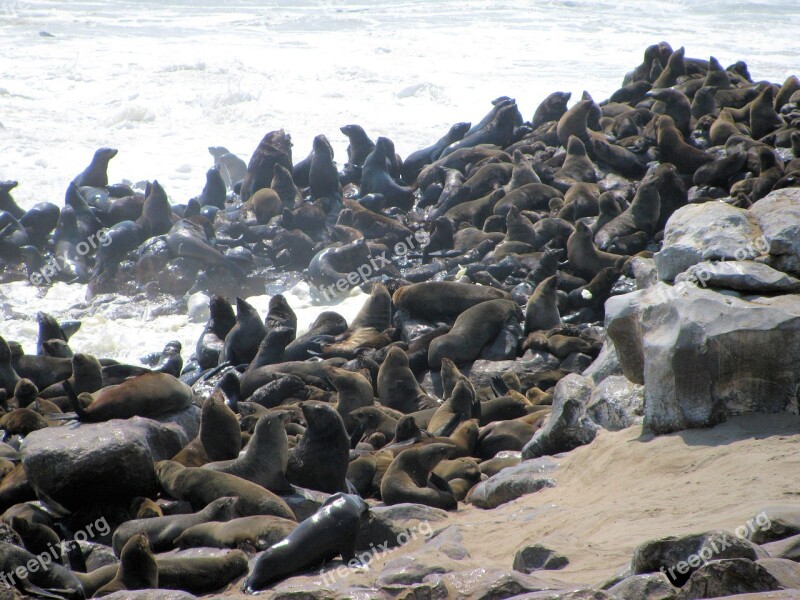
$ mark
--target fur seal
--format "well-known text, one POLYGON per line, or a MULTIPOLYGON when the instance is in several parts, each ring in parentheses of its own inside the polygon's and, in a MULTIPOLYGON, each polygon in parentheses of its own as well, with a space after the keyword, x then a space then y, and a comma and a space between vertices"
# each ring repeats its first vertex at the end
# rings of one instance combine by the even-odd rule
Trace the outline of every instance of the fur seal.
POLYGON ((431 399, 420 386, 409 366, 408 358, 405 352, 399 347, 392 347, 389 351, 381 364, 377 380, 378 397, 382 405, 407 414, 427 407, 431 404, 431 399))
MULTIPOLYGON (((4 541, 0 543, 0 568, 6 580, 10 582, 5 587, 15 587, 25 594, 25 598, 37 597, 42 598, 66 598, 72 600, 79 600, 85 597, 83 588, 77 577, 69 570, 54 562, 47 564, 41 568, 32 569, 26 565, 43 564, 39 557, 11 543, 4 541), (25 577, 20 577, 20 571, 24 571, 25 577)), ((9 590, 10 598, 18 597, 13 591, 9 590)))
POLYGON ((334 367, 329 367, 325 369, 331 383, 337 392, 337 399, 336 410, 342 418, 347 431, 351 431, 354 424, 348 414, 353 410, 374 404, 373 386, 367 378, 360 373, 334 367))
POLYGON ((525 326, 524 331, 526 335, 534 331, 547 330, 562 324, 558 306, 557 285, 559 281, 556 274, 540 282, 526 304, 525 311, 525 326))
POLYGON ((302 402, 300 406, 307 425, 306 430, 299 442, 289 453, 286 475, 290 483, 302 487, 329 493, 334 493, 346 490, 345 480, 349 458, 350 441, 341 417, 331 406, 316 402, 302 402))
POLYGON ((340 554, 345 562, 354 558, 355 543, 360 529, 362 517, 368 510, 366 503, 358 496, 338 493, 330 497, 314 515, 304 521, 283 540, 265 550, 257 559, 250 574, 243 584, 243 589, 249 593, 262 590, 272 583, 330 560, 340 554))
POLYGON ((400 185, 393 180, 387 168, 386 162, 389 155, 387 148, 387 138, 379 137, 374 148, 364 162, 361 179, 361 191, 362 195, 374 193, 384 195, 387 207, 396 207, 406 211, 411 210, 414 200, 413 190, 409 187, 400 185))
POLYGON ((617 266, 624 262, 625 257, 599 250, 595 247, 591 230, 583 222, 578 222, 574 231, 570 236, 567 242, 567 255, 570 267, 575 274, 588 280, 592 278, 603 268, 617 266))
POLYGON ((506 292, 496 289, 456 282, 444 281, 430 281, 402 287, 395 291, 392 300, 397 310, 403 310, 414 316, 430 319, 453 319, 468 309, 486 300, 506 299, 510 297, 506 292))
POLYGON ((12 357, 11 350, 6 341, 0 336, 0 389, 3 389, 9 397, 13 395, 17 384, 20 380, 19 376, 12 365, 12 357))
POLYGON ((62 382, 56 383, 40 391, 39 397, 49 399, 66 395, 66 387, 68 383, 77 393, 91 393, 100 390, 103 386, 102 368, 98 360, 94 357, 87 354, 78 353, 71 358, 72 366, 72 375, 67 379, 62 382))
POLYGON ((198 524, 188 528, 174 540, 175 545, 180 548, 202 547, 225 548, 232 548, 251 551, 255 550, 262 551, 286 538, 297 526, 296 522, 276 516, 258 516, 237 518, 226 522, 210 522, 198 524))
POLYGON ((558 122, 567 110, 567 105, 571 97, 571 92, 553 92, 546 97, 537 107, 535 111, 530 125, 535 129, 549 122, 558 122))
POLYGON ((519 112, 515 100, 508 99, 496 104, 493 110, 486 116, 491 119, 484 124, 485 119, 468 131, 462 139, 446 147, 441 154, 441 158, 445 158, 459 150, 472 148, 479 145, 491 144, 504 148, 510 145, 513 139, 515 120, 519 112))
POLYGON ((158 568, 149 543, 147 535, 143 533, 136 533, 127 541, 120 554, 120 561, 117 573, 113 580, 96 591, 94 597, 100 597, 120 591, 158 588, 158 568))
POLYGON ((268 187, 271 182, 276 164, 280 164, 289 170, 293 170, 291 146, 291 137, 281 129, 274 131, 268 132, 261 141, 252 155, 247 167, 247 171, 241 186, 240 195, 243 202, 247 201, 257 190, 268 187))
POLYGON ((418 176, 424 167, 436 161, 446 147, 461 140, 470 128, 470 123, 461 122, 453 125, 444 136, 432 145, 426 148, 411 153, 405 158, 401 172, 404 181, 408 183, 412 183, 416 182, 418 176))
POLYGON ((450 436, 460 423, 479 416, 472 414, 472 408, 477 401, 474 387, 466 378, 457 383, 448 398, 439 406, 429 422, 427 429, 434 436, 450 436))
POLYGON ((455 364, 461 364, 475 360, 483 348, 495 339, 507 322, 518 318, 520 310, 514 301, 502 299, 497 299, 480 303, 466 310, 458 316, 450 332, 435 339, 431 342, 429 349, 429 365, 431 369, 440 370, 442 358, 450 358, 455 364))
POLYGON ((107 172, 109 161, 117 155, 118 150, 110 148, 100 148, 95 152, 91 161, 84 171, 79 174, 73 181, 77 187, 88 186, 98 188, 104 188, 109 182, 107 172))
POLYGON ((184 467, 175 461, 160 461, 155 466, 157 479, 163 490, 173 498, 187 501, 195 508, 204 507, 221 496, 230 496, 237 497, 237 512, 242 516, 250 516, 260 514, 273 515, 295 520, 295 515, 284 500, 262 487, 233 475, 202 468, 184 467))
POLYGON ((163 589, 181 590, 200 595, 212 593, 225 587, 233 580, 247 572, 247 554, 238 550, 232 550, 216 556, 162 556, 156 557, 159 576, 159 587, 163 589))
POLYGON ((333 158, 333 150, 325 135, 317 135, 313 142, 313 157, 311 161, 309 173, 309 185, 312 201, 323 198, 336 199, 341 199, 342 193, 337 170, 333 158))
POLYGON ((615 240, 632 235, 640 231, 645 233, 649 238, 655 234, 661 212, 660 199, 658 188, 659 181, 655 179, 645 179, 640 184, 635 196, 630 205, 626 210, 599 229, 595 235, 594 240, 598 248, 605 251, 615 240))
POLYGON ((286 478, 288 458, 288 440, 286 434, 285 427, 292 413, 277 411, 261 417, 256 424, 255 430, 245 449, 244 455, 236 459, 207 463, 203 468, 231 474, 259 485, 275 493, 288 493, 292 490, 286 478))
POLYGON ((112 537, 112 548, 117 557, 128 541, 135 535, 142 532, 147 535, 153 550, 157 552, 167 551, 174 547, 174 540, 184 531, 198 524, 216 521, 227 521, 237 516, 236 509, 236 498, 230 497, 219 497, 197 512, 188 514, 179 514, 157 517, 128 520, 119 525, 115 530, 112 537))
POLYGON ((266 334, 266 329, 259 314, 254 307, 241 298, 236 298, 237 309, 236 323, 225 338, 224 346, 219 358, 219 364, 227 362, 233 365, 248 364, 255 358, 261 342, 266 334))
POLYGON ((656 126, 657 132, 657 140, 661 162, 667 162, 673 164, 681 174, 692 175, 703 165, 714 160, 712 156, 686 143, 671 117, 667 115, 662 115, 657 118, 656 126))
POLYGON ((453 457, 452 445, 438 443, 432 443, 420 447, 407 449, 397 454, 381 480, 380 490, 383 502, 388 505, 410 502, 447 510, 455 509, 458 503, 446 483, 435 475, 431 479, 431 472, 442 460, 453 457))
POLYGON ((121 384, 104 388, 89 396, 92 400, 88 407, 84 408, 80 398, 69 383, 64 383, 72 406, 79 419, 84 422, 99 422, 114 419, 124 419, 136 416, 153 417, 184 409, 191 403, 193 395, 191 388, 171 375, 163 373, 145 373, 125 380, 121 384))

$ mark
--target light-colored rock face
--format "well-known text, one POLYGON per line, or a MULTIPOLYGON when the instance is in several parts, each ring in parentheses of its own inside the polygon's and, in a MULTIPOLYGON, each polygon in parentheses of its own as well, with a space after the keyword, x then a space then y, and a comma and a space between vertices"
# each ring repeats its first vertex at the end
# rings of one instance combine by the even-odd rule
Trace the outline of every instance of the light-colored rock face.
POLYGON ((553 481, 548 475, 556 469, 557 463, 549 458, 543 457, 538 459, 524 461, 518 465, 505 468, 490 478, 479 483, 471 493, 469 499, 473 505, 483 509, 491 509, 524 495, 536 492, 547 487, 551 487, 555 485, 553 481))
POLYGON ((623 376, 613 375, 606 378, 593 389, 587 409, 588 416, 596 423, 605 429, 615 431, 629 427, 642 421, 644 398, 644 387, 631 382, 623 376))
POLYGON ((676 284, 685 281, 703 287, 718 288, 732 290, 750 294, 774 294, 797 293, 800 289, 800 280, 785 273, 772 268, 768 265, 752 261, 738 261, 718 262, 704 261, 690 267, 683 273, 676 276, 675 280, 676 284))
POLYGON ((768 251, 777 269, 800 272, 800 188, 787 188, 772 192, 754 204, 748 211, 758 222, 768 246, 768 251))
POLYGON ((609 299, 606 305, 606 327, 616 348, 624 374, 630 381, 645 385, 644 417, 646 426, 656 433, 665 433, 693 427, 707 427, 723 421, 728 416, 757 412, 772 413, 797 409, 797 393, 800 377, 797 365, 800 358, 800 294, 774 297, 738 298, 688 284, 673 286, 660 283, 651 288, 609 299))
POLYGON ((719 201, 695 205, 687 205, 674 212, 665 226, 663 249, 654 256, 659 278, 663 281, 672 281, 678 275, 693 265, 706 260, 736 260, 751 259, 763 253, 765 249, 747 254, 747 247, 754 247, 763 234, 755 218, 746 211, 719 201))

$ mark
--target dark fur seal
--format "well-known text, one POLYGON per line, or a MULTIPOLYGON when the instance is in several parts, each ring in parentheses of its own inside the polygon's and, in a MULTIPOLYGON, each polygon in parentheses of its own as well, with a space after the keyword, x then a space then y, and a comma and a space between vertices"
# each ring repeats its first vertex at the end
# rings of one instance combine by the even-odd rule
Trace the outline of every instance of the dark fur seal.
POLYGON ((175 545, 180 548, 200 547, 231 548, 262 551, 286 538, 298 525, 293 521, 273 516, 252 516, 235 519, 225 522, 211 522, 198 524, 187 529, 175 539, 175 545))
POLYGON ((266 334, 266 329, 259 314, 254 307, 241 298, 236 298, 237 312, 236 323, 226 337, 223 350, 220 354, 219 363, 228 362, 233 365, 250 364, 257 353, 261 342, 266 334))
POLYGON ((302 487, 329 493, 334 493, 346 490, 345 480, 349 458, 350 441, 341 417, 331 406, 316 402, 304 402, 300 404, 307 425, 306 430, 301 439, 289 453, 286 475, 290 483, 302 487))
POLYGON ((418 383, 409 366, 408 358, 405 352, 399 347, 392 347, 388 352, 381 365, 377 380, 378 396, 382 405, 406 414, 429 407, 431 400, 418 383))
POLYGON ((455 282, 448 282, 430 281, 402 287, 395 291, 392 299, 395 306, 399 309, 405 310, 411 315, 423 317, 427 319, 453 319, 466 310, 484 301, 509 298, 508 293, 496 289, 455 282))
POLYGON ((409 187, 401 185, 394 181, 387 167, 386 162, 389 155, 387 151, 387 139, 379 136, 375 147, 366 159, 363 167, 361 179, 361 191, 363 195, 374 193, 383 195, 387 206, 400 208, 407 211, 412 209, 414 198, 413 190, 409 187))
POLYGON ((432 145, 426 148, 411 153, 405 158, 401 172, 404 180, 409 183, 414 183, 417 177, 424 167, 436 161, 446 147, 456 142, 461 140, 472 124, 462 122, 454 125, 448 130, 447 134, 432 145))
POLYGON ((382 500, 388 505, 409 502, 450 510, 456 508, 457 502, 446 483, 437 476, 433 478, 434 483, 431 483, 431 472, 442 460, 453 457, 452 445, 440 443, 432 443, 423 446, 404 450, 395 457, 382 479, 380 488, 382 500))
POLYGON ((258 558, 250 574, 242 586, 249 594, 262 590, 272 583, 330 560, 340 554, 345 562, 354 558, 355 542, 359 532, 362 516, 368 511, 368 507, 362 499, 356 496, 337 493, 329 498, 313 516, 305 520, 282 541, 265 550, 258 558))

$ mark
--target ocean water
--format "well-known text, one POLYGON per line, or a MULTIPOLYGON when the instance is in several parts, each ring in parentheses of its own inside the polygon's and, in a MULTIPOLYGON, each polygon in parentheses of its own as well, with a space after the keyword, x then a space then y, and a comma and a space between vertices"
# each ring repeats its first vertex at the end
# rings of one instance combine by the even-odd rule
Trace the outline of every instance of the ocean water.
MULTIPOLYGON (((54 1, 0 0, 0 178, 20 181, 14 196, 24 208, 42 200, 62 204, 66 184, 87 165, 96 147, 111 146, 120 150, 108 169, 111 182, 159 179, 174 202, 184 202, 201 191, 211 159, 206 147, 223 145, 246 161, 264 133, 282 127, 293 136, 295 162, 308 155, 314 135, 327 134, 340 164, 345 163, 347 140, 338 128, 349 123, 360 123, 371 137, 387 135, 403 156, 438 139, 455 122, 480 120, 498 95, 515 97, 526 119, 551 91, 572 91, 574 100, 586 89, 599 101, 618 88, 625 73, 639 63, 645 46, 664 40, 696 57, 716 56, 724 66, 745 59, 754 78, 780 82, 800 69, 800 21, 796 0, 705 1, 617 0, 521 0, 291 1, 124 0, 54 1)), ((192 345, 200 327, 183 317, 143 318, 122 320, 88 319, 72 344, 77 349, 132 360, 143 350, 155 350, 174 337, 192 345)), ((38 309, 61 315, 84 298, 83 287, 62 285, 43 295, 23 283, 0 287, 7 306, 32 317, 38 309)), ((13 319, 0 323, 0 335, 22 341, 32 351, 36 323, 13 319)), ((301 286, 290 293, 289 302, 303 313, 300 324, 311 322, 317 311, 301 286)), ((345 317, 352 317, 363 299, 355 294, 340 307, 345 317)))

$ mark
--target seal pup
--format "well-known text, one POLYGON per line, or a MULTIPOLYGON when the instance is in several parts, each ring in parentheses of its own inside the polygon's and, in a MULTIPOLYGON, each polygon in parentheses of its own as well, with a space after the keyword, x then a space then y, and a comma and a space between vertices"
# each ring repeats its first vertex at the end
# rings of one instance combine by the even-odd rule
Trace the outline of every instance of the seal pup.
POLYGON ((286 472, 287 479, 294 485, 327 493, 334 493, 347 490, 345 480, 349 459, 350 441, 342 419, 333 407, 322 403, 312 401, 299 404, 307 425, 305 432, 298 443, 290 450, 286 472))
POLYGON ((408 358, 404 350, 395 346, 390 349, 381 364, 378 374, 377 383, 378 397, 382 405, 399 411, 404 414, 408 414, 424 408, 428 408, 436 404, 420 386, 409 366, 408 358))
POLYGON ((431 477, 431 472, 443 459, 452 458, 453 452, 452 446, 440 443, 433 443, 420 447, 407 449, 397 454, 381 480, 380 488, 381 498, 386 505, 410 502, 447 510, 455 509, 458 503, 446 483, 438 476, 431 477))
POLYGON ((272 546, 259 555, 249 575, 243 584, 243 590, 251 594, 264 589, 270 584, 328 561, 340 554, 345 563, 354 558, 356 540, 360 529, 362 518, 368 510, 367 504, 357 496, 341 493, 337 493, 327 499, 316 513, 304 521, 283 540, 272 546))
POLYGON ((232 474, 257 484, 275 493, 290 493, 292 490, 286 478, 288 458, 288 440, 285 427, 291 417, 291 413, 284 411, 277 411, 261 417, 256 424, 255 430, 245 449, 244 455, 236 459, 206 463, 202 468, 232 474))

